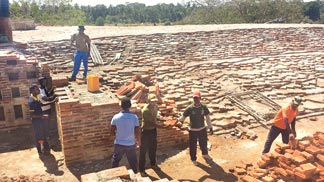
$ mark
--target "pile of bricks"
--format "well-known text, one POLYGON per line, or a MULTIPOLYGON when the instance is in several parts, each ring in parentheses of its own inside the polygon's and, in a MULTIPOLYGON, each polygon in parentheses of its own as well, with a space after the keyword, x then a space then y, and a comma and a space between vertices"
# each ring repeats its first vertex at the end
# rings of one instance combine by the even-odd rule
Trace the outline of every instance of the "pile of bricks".
POLYGON ((324 182, 324 132, 317 132, 311 137, 305 137, 300 140, 291 140, 289 144, 278 144, 274 151, 264 155, 262 155, 261 159, 256 163, 260 168, 253 169, 249 169, 247 165, 243 167, 238 166, 232 171, 236 171, 238 175, 246 175, 240 178, 243 182, 259 181, 268 182, 286 181, 297 182, 324 182))
POLYGON ((159 96, 159 90, 157 85, 154 85, 153 81, 152 81, 150 76, 145 76, 135 75, 128 83, 120 87, 116 92, 119 96, 126 96, 132 99, 137 101, 137 103, 146 103, 147 101, 147 97, 149 93, 152 93, 158 96, 159 96))
MULTIPOLYGON (((120 87, 116 92, 119 96, 125 96, 129 97, 133 100, 137 101, 137 103, 147 103, 148 94, 155 94, 159 102, 158 103, 159 110, 161 113, 161 117, 159 119, 164 122, 164 125, 172 127, 173 126, 177 123, 177 118, 178 114, 175 101, 167 98, 161 98, 160 93, 159 86, 152 81, 151 77, 147 76, 145 76, 135 75, 128 83, 120 87)), ((145 105, 143 104, 139 104, 139 107, 143 107, 145 105)))

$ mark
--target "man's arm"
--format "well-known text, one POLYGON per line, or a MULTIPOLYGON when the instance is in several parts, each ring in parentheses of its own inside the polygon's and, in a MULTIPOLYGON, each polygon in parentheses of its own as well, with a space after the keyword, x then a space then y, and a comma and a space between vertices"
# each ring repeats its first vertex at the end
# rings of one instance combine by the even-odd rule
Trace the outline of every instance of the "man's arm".
POLYGON ((75 35, 74 33, 71 37, 70 42, 71 46, 72 46, 75 40, 75 35))
POLYGON ((89 37, 88 38, 87 42, 88 52, 88 56, 90 56, 91 45, 91 41, 89 37))
POLYGON ((110 130, 111 135, 115 136, 116 134, 116 125, 111 125, 110 130))
POLYGON ((206 121, 208 130, 209 128, 209 132, 212 136, 213 133, 213 130, 211 122, 210 115, 208 115, 210 114, 206 115, 206 121))
POLYGON ((296 132, 295 128, 296 122, 296 117, 295 117, 292 122, 291 125, 291 130, 293 131, 291 131, 295 138, 296 138, 296 132))
POLYGON ((141 127, 137 126, 135 128, 135 138, 138 145, 139 147, 141 144, 141 136, 140 138, 141 134, 140 128, 141 127))
POLYGON ((286 118, 285 116, 283 120, 284 120, 285 127, 286 125, 286 131, 287 129, 289 133, 291 133, 291 129, 289 124, 287 116, 286 118))

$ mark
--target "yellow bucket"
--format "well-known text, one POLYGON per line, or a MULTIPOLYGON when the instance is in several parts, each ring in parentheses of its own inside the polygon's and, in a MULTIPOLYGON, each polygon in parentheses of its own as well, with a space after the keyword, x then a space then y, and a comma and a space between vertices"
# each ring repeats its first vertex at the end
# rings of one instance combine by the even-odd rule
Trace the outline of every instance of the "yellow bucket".
POLYGON ((87 83, 88 91, 90 92, 94 92, 99 91, 99 76, 95 75, 88 75, 87 78, 87 83))

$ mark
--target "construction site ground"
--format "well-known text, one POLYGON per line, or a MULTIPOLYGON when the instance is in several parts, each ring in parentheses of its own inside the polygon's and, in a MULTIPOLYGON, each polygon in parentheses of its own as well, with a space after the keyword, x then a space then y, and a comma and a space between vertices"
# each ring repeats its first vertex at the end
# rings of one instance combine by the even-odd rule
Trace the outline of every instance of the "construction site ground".
MULTIPOLYGON (((207 163, 202 159, 200 150, 198 148, 198 159, 199 165, 195 166, 191 163, 188 148, 172 148, 168 150, 158 150, 157 155, 158 161, 161 171, 155 171, 149 168, 146 170, 150 178, 153 180, 165 178, 172 179, 176 179, 180 181, 221 181, 230 182, 239 180, 235 173, 228 172, 241 162, 256 164, 260 157, 269 129, 261 126, 253 129, 257 136, 255 140, 243 138, 239 138, 230 134, 215 135, 209 136, 209 142, 211 146, 209 153, 213 159, 214 163, 207 163)), ((88 165, 83 165, 66 167, 63 154, 59 146, 59 142, 56 135, 52 136, 51 144, 54 145, 54 149, 49 156, 39 157, 33 143, 34 140, 32 128, 23 128, 8 132, 0 132, 0 177, 7 176, 9 177, 22 175, 27 176, 33 176, 41 181, 80 181, 80 175, 99 171, 110 168, 111 164, 109 159, 98 161, 88 165)), ((257 28, 269 28, 297 27, 314 26, 312 25, 277 25, 267 24, 265 25, 230 25, 182 26, 158 27, 154 26, 150 27, 100 27, 100 33, 98 32, 99 27, 86 27, 86 33, 93 37, 103 37, 121 35, 186 32, 203 31, 210 31, 224 29, 257 28)), ((23 32, 13 32, 15 41, 24 42, 39 40, 45 41, 69 39, 70 35, 76 31, 76 27, 37 27, 36 30, 23 32), (51 32, 49 37, 47 32, 51 32)), ((298 138, 311 135, 317 131, 324 131, 324 115, 298 119, 296 127, 298 138)), ((281 136, 279 136, 273 145, 281 142, 281 136)), ((128 165, 124 158, 120 165, 128 165)), ((282 100, 282 104, 286 104, 288 100, 282 100)), ((319 95, 321 100, 323 99, 323 95, 319 95)))
MULTIPOLYGON (((235 136, 229 134, 217 136, 209 136, 209 141, 212 145, 209 153, 215 163, 206 163, 201 156, 200 150, 198 148, 198 166, 194 166, 191 162, 188 149, 174 148, 164 151, 158 151, 157 155, 158 161, 161 171, 155 171, 149 168, 146 170, 152 180, 165 178, 172 179, 176 179, 180 181, 220 181, 231 182, 238 181, 236 175, 229 172, 229 169, 234 167, 241 162, 251 163, 256 167, 256 163, 260 158, 263 147, 268 132, 267 128, 259 127, 254 129, 258 136, 255 140, 243 139, 239 139, 235 136)), ((44 157, 40 159, 33 143, 33 133, 32 128, 25 128, 10 132, 0 133, 1 137, 0 139, 1 145, 0 152, 0 175, 9 177, 22 175, 29 176, 36 176, 37 179, 44 179, 44 181, 51 179, 59 181, 67 181, 72 182, 80 180, 80 175, 107 169, 111 167, 110 159, 99 161, 89 165, 75 166, 67 168, 64 163, 64 157, 61 151, 51 151, 52 155, 44 157)), ((297 122, 297 130, 298 138, 311 135, 316 131, 324 131, 324 116, 316 117, 317 121, 311 121, 308 119, 302 119, 297 122)), ((281 143, 281 137, 278 137, 273 146, 277 143, 281 143)), ((120 165, 128 165, 124 158, 120 165)), ((55 140, 50 141, 55 144, 55 140)))

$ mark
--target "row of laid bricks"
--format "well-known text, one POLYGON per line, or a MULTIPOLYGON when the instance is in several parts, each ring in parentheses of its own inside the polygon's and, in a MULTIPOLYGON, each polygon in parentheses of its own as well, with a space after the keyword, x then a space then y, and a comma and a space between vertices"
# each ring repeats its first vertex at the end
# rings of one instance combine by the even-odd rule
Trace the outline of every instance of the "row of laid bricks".
POLYGON ((312 137, 305 137, 300 140, 292 140, 287 144, 278 144, 274 151, 264 155, 261 158, 257 163, 258 167, 253 169, 251 164, 247 165, 248 164, 235 165, 237 166, 230 171, 235 172, 240 176, 240 181, 245 182, 271 182, 284 181, 303 182, 305 181, 320 182, 324 181, 324 132, 315 132, 312 137))

